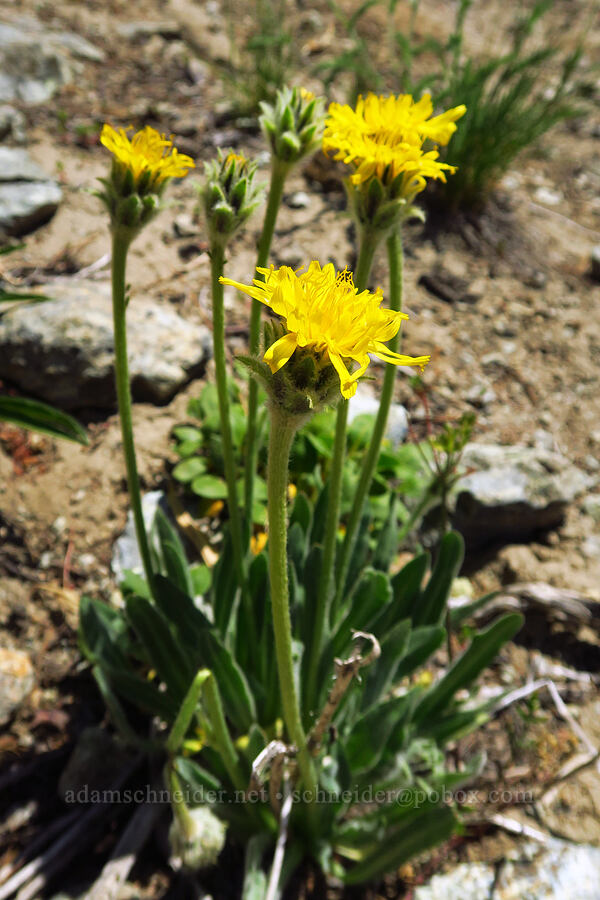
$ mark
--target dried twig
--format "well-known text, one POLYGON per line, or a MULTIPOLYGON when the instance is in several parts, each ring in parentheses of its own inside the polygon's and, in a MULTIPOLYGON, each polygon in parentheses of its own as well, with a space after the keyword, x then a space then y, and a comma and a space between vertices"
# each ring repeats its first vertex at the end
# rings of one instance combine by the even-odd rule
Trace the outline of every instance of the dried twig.
POLYGON ((542 843, 547 843, 548 839, 548 835, 532 827, 500 814, 492 814, 483 821, 491 823, 508 832, 536 840, 542 843))
POLYGON ((324 708, 318 720, 315 724, 309 736, 307 743, 309 751, 313 756, 318 753, 323 737, 346 691, 354 677, 358 677, 360 669, 371 664, 380 656, 381 646, 373 634, 357 631, 352 634, 354 640, 370 641, 372 648, 365 658, 359 653, 354 654, 346 660, 335 659, 334 681, 324 708))
POLYGON ((286 778, 283 783, 284 791, 284 797, 279 820, 279 831, 274 855, 269 880, 267 892, 265 900, 277 900, 279 893, 279 885, 284 858, 288 832, 289 820, 293 804, 293 796, 289 782, 286 778))

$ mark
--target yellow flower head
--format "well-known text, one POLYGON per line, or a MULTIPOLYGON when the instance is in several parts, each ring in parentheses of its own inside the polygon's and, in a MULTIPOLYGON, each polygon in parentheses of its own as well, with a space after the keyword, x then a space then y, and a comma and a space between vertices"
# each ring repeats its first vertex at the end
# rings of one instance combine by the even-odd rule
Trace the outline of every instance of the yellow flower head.
POLYGON ((184 177, 195 164, 191 157, 180 153, 173 145, 172 140, 148 126, 134 134, 131 139, 127 135, 127 131, 123 129, 116 130, 109 125, 104 124, 100 138, 101 142, 114 156, 117 161, 131 171, 136 184, 144 174, 147 179, 147 189, 159 189, 167 179, 184 177))
POLYGON ((336 103, 330 104, 323 142, 324 151, 354 168, 350 181, 358 185, 375 176, 388 184, 402 174, 402 196, 412 196, 425 188, 427 177, 445 181, 445 171, 454 172, 456 168, 438 161, 439 154, 436 149, 422 150, 426 140, 445 146, 456 129, 456 122, 466 111, 466 107, 461 105, 432 118, 433 108, 430 95, 426 94, 415 104, 411 95, 390 96, 386 97, 368 94, 366 98, 359 97, 356 108, 336 103))
POLYGON ((287 332, 266 350, 264 357, 273 374, 287 363, 297 348, 309 348, 333 365, 339 377, 342 396, 349 399, 356 392, 357 382, 369 365, 371 354, 396 365, 424 366, 429 360, 429 356, 414 358, 392 352, 384 343, 396 335, 406 315, 382 307, 382 292, 357 291, 350 273, 346 270, 336 273, 334 266, 329 263, 322 268, 319 262, 312 260, 306 272, 300 273, 288 267, 257 269, 265 280, 254 279, 253 285, 246 285, 221 277, 220 282, 233 286, 269 307, 285 321, 287 332), (347 366, 353 361, 358 364, 358 369, 351 373, 347 366))

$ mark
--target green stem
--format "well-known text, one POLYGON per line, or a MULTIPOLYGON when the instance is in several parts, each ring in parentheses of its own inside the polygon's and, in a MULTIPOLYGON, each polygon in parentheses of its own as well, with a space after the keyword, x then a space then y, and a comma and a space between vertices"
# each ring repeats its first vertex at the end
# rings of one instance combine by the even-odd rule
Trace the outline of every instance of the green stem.
POLYGON ((284 718, 289 737, 297 748, 299 768, 305 788, 315 800, 317 783, 313 763, 308 751, 299 708, 294 676, 288 582, 287 553, 287 496, 289 456, 297 424, 277 407, 272 405, 269 441, 268 477, 269 565, 270 587, 276 654, 284 718))
MULTIPOLYGON (((339 567, 337 574, 338 583, 335 604, 341 602, 350 561, 355 545, 358 531, 366 500, 376 468, 393 396, 396 372, 396 367, 392 364, 387 364, 385 372, 379 408, 369 446, 364 458, 359 482, 357 487, 342 549, 339 567)), ((401 236, 399 231, 394 230, 387 240, 387 247, 389 266, 390 298, 390 309, 398 311, 402 311, 403 277, 403 254, 401 236)), ((393 352, 398 352, 400 344, 400 332, 387 344, 393 352)))
MULTIPOLYGON (((289 167, 273 157, 269 191, 261 235, 259 241, 256 265, 257 269, 266 266, 268 260, 278 212, 289 167)), ((257 417, 258 409, 258 383, 252 377, 249 382, 245 477, 244 486, 244 508, 247 521, 252 522, 254 476, 256 471, 258 451, 257 417)), ((251 308, 249 332, 249 354, 256 357, 259 351, 260 339, 261 303, 253 298, 251 308)), ((255 277, 260 280, 264 277, 256 272, 255 277)))
POLYGON ((225 257, 225 248, 215 241, 211 248, 211 268, 213 315, 213 349, 225 472, 227 485, 229 516, 235 568, 239 586, 244 590, 245 581, 244 550, 241 522, 236 491, 236 469, 230 419, 225 350, 225 326, 223 285, 218 281, 223 272, 225 257))
POLYGON ((208 718, 212 727, 212 741, 223 761, 224 765, 235 788, 240 791, 244 791, 247 785, 239 765, 236 751, 228 729, 224 714, 220 695, 215 677, 211 672, 203 683, 203 692, 204 702, 208 718))
POLYGON ((144 571, 151 592, 154 596, 154 576, 148 540, 142 510, 141 494, 135 449, 132 419, 132 409, 127 348, 126 321, 126 263, 129 241, 116 229, 113 235, 112 246, 112 292, 116 387, 129 494, 134 519, 136 535, 144 571))
POLYGON ((181 706, 166 742, 166 747, 167 753, 173 755, 177 753, 184 739, 191 722, 196 712, 203 686, 206 681, 211 675, 210 669, 200 669, 191 684, 181 706))
MULTIPOLYGON (((333 590, 333 580, 336 558, 337 537, 339 522, 348 412, 348 401, 343 399, 338 404, 334 447, 329 479, 323 550, 313 628, 306 672, 306 689, 304 697, 305 720, 309 718, 311 711, 311 705, 317 701, 317 685, 319 665, 326 624, 329 620, 333 590)), ((355 276, 356 287, 360 292, 366 288, 379 238, 378 232, 362 230, 355 276)))

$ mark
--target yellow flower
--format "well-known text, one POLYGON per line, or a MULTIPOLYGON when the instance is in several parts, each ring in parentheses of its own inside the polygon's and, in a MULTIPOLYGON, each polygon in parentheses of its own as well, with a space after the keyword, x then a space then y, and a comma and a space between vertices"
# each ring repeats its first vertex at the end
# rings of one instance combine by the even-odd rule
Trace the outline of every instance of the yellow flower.
POLYGON ((180 153, 173 145, 172 140, 148 126, 134 134, 131 140, 127 135, 127 131, 123 129, 116 130, 109 125, 104 124, 100 138, 101 142, 121 164, 130 170, 136 183, 144 173, 148 173, 148 188, 161 186, 167 179, 184 177, 195 164, 191 157, 180 153))
POLYGON ((257 269, 265 280, 254 279, 253 285, 246 285, 221 277, 221 283, 231 285, 264 304, 284 319, 288 332, 269 347, 263 356, 274 374, 289 361, 296 348, 311 348, 327 362, 333 365, 339 377, 342 395, 348 399, 356 393, 357 382, 369 365, 371 354, 396 365, 424 366, 429 360, 429 356, 414 358, 392 352, 384 343, 396 335, 403 319, 409 318, 405 314, 380 307, 383 298, 380 289, 371 294, 368 290, 358 293, 350 273, 346 270, 337 273, 331 263, 321 268, 320 262, 312 261, 306 272, 300 274, 288 267, 257 269), (347 367, 352 360, 358 364, 358 369, 351 373, 347 367))
POLYGON ((359 185, 375 175, 387 182, 403 176, 402 192, 404 196, 413 195, 424 189, 427 177, 445 181, 445 172, 455 172, 455 167, 438 161, 439 154, 436 149, 422 150, 427 139, 445 147, 456 129, 456 122, 466 111, 466 107, 461 105, 432 118, 433 108, 430 95, 426 93, 416 104, 410 94, 385 97, 369 94, 365 98, 359 97, 356 108, 336 103, 330 105, 323 141, 323 148, 326 153, 334 153, 334 158, 354 167, 351 182, 359 185))

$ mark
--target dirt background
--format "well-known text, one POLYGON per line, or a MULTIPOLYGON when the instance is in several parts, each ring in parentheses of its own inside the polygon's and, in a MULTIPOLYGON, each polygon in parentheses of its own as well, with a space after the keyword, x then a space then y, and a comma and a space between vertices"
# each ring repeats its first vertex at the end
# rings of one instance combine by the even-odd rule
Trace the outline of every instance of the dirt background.
MULTIPOLYGON (((405 352, 433 355, 425 374, 435 423, 458 418, 479 389, 492 389, 496 398, 479 410, 474 439, 494 443, 534 445, 545 431, 555 447, 599 483, 600 413, 600 286, 590 279, 590 250, 600 242, 600 116, 591 114, 558 127, 511 167, 487 210, 477 219, 456 218, 441 228, 412 226, 407 235, 405 352), (461 280, 476 301, 448 303, 433 296, 417 280, 439 266, 461 280)), ((51 222, 26 238, 25 248, 2 260, 3 271, 17 284, 41 284, 50 294, 54 277, 74 276, 103 257, 109 248, 106 218, 92 190, 107 168, 108 156, 97 140, 98 123, 150 125, 175 135, 176 145, 200 163, 192 176, 169 187, 167 207, 133 245, 128 273, 133 301, 143 294, 175 308, 191 322, 210 325, 208 256, 201 222, 182 238, 174 224, 195 211, 202 160, 213 158, 216 146, 233 146, 255 156, 266 149, 258 132, 233 117, 232 93, 219 73, 231 53, 219 3, 194 4, 191 0, 89 0, 85 2, 16 0, 0 3, 2 21, 30 14, 54 29, 80 33, 106 53, 106 63, 83 63, 80 76, 44 107, 25 107, 29 154, 63 186, 64 200, 51 222), (166 22, 159 32, 126 40, 119 28, 130 22, 166 22)), ((77 598, 83 590, 109 599, 115 588, 110 570, 111 546, 124 527, 127 500, 117 418, 84 409, 80 416, 89 425, 90 447, 83 448, 2 428, 0 435, 0 620, 6 623, 0 642, 27 650, 35 665, 37 686, 30 702, 0 737, 0 766, 65 746, 83 725, 98 720, 103 713, 91 685, 82 690, 77 677, 81 667, 75 639, 77 598)), ((536 543, 498 548, 479 561, 473 578, 477 592, 517 581, 544 581, 600 601, 600 560, 588 541, 600 528, 577 501, 570 509, 564 526, 536 543)), ((274 241, 273 261, 294 264, 314 258, 343 267, 354 258, 343 195, 322 165, 311 161, 290 179, 285 198, 302 189, 311 196, 306 210, 283 204, 274 241)), ((135 404, 134 423, 144 489, 162 486, 174 457, 168 441, 172 426, 186 420, 186 404, 200 389, 193 382, 166 407, 135 404)), ((311 72, 316 57, 338 47, 343 38, 325 2, 295 6, 292 30, 298 41, 299 71, 311 72)), ((466 49, 483 54, 501 46, 517 4, 476 1, 466 28, 466 49)), ((586 19, 586 3, 558 0, 544 22, 549 38, 570 49, 586 19)), ((251 277, 260 218, 258 214, 229 250, 228 276, 244 281, 251 277)), ((418 31, 442 36, 450 29, 454 5, 423 0, 418 31)), ((239 295, 227 293, 231 354, 242 348, 248 310, 239 295)), ((418 426, 423 412, 406 384, 398 378, 397 399, 406 404, 418 426)), ((376 48, 385 23, 377 8, 366 19, 365 32, 376 48)), ((600 60, 600 29, 589 29, 585 54, 590 66, 600 60)), ((248 12, 240 5, 235 22, 238 35, 252 27, 248 12)), ((384 257, 374 263, 373 286, 386 283, 384 257)), ((530 660, 519 657, 520 677, 525 679, 530 660)), ((319 84, 311 75, 297 80, 315 89, 319 84)), ((598 726, 598 707, 588 717, 592 729, 598 726)), ((108 262, 93 277, 108 278, 108 262)), ((341 83, 331 99, 344 99, 341 83)))

